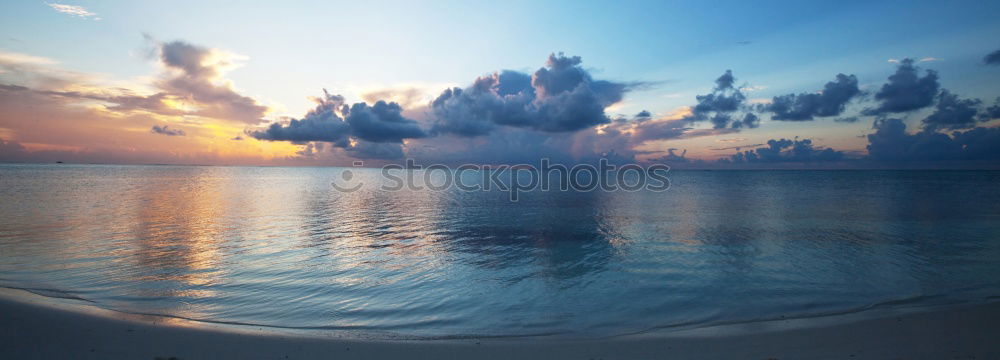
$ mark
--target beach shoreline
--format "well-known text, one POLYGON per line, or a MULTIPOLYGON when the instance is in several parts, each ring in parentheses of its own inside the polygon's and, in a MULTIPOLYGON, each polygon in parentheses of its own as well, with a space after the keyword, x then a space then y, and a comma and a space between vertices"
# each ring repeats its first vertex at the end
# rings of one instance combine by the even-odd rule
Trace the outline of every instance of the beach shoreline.
POLYGON ((195 322, 152 316, 113 316, 110 310, 89 309, 61 301, 41 301, 43 296, 11 290, 0 293, 0 358, 21 359, 73 358, 78 359, 302 359, 325 358, 352 359, 512 359, 720 359, 842 359, 971 359, 1000 358, 1000 347, 993 340, 1000 337, 1000 301, 921 311, 906 311, 893 314, 885 313, 869 318, 836 316, 813 319, 796 319, 703 328, 596 339, 561 339, 542 337, 444 339, 440 340, 401 340, 340 337, 334 334, 307 336, 277 333, 268 329, 249 326, 198 326, 195 322))

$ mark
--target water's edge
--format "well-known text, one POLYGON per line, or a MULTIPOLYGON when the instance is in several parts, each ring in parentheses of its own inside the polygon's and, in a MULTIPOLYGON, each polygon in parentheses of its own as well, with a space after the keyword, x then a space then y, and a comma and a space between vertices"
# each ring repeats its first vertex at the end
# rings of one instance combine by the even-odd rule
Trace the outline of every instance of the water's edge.
POLYGON ((111 308, 63 290, 44 288, 28 288, 0 285, 0 298, 10 301, 132 322, 218 331, 230 333, 300 337, 304 338, 352 340, 381 342, 410 341, 510 340, 560 341, 643 338, 706 337, 733 336, 755 333, 826 327, 874 319, 896 317, 904 314, 925 313, 985 305, 1000 302, 1000 296, 988 296, 977 301, 953 300, 948 302, 930 303, 924 302, 929 296, 920 296, 877 303, 852 309, 776 318, 760 318, 744 321, 720 321, 716 322, 667 324, 633 332, 601 336, 578 336, 583 334, 567 332, 504 335, 500 334, 460 334, 437 336, 422 336, 384 331, 359 330, 346 327, 298 327, 269 325, 190 318, 165 314, 136 312, 111 308))

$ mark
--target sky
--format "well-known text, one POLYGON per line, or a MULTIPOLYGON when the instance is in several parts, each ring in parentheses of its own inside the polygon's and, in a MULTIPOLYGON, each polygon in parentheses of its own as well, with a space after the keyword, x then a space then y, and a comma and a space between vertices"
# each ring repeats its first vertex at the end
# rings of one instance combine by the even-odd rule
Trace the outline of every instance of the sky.
POLYGON ((1000 167, 1000 3, 987 1, 928 2, 700 2, 478 2, 192 1, 150 2, 88 1, 8 1, 0 4, 0 161, 89 163, 343 166, 359 161, 376 165, 412 158, 424 163, 537 163, 542 157, 573 164, 607 158, 617 162, 664 163, 678 167, 1000 167))

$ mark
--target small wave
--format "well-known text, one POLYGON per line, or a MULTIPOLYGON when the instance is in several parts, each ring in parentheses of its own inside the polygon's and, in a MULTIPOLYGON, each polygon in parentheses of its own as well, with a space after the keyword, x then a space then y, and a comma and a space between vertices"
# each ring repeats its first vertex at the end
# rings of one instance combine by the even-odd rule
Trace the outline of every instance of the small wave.
MULTIPOLYGON (((587 335, 573 331, 547 331, 530 333, 484 334, 480 333, 431 335, 415 335, 382 330, 366 326, 337 326, 333 325, 315 326, 293 326, 198 318, 151 312, 131 311, 113 308, 63 290, 47 288, 0 285, 1 288, 20 290, 48 298, 82 301, 104 310, 131 316, 155 317, 182 320, 187 322, 234 327, 297 331, 333 331, 352 332, 351 337, 387 340, 453 340, 523 338, 548 337, 573 334, 587 335)), ((588 336, 588 338, 601 339, 624 337, 646 334, 667 330, 690 330, 735 325, 739 325, 777 321, 812 319, 857 314, 878 309, 892 308, 892 309, 920 307, 935 307, 967 304, 974 301, 968 300, 935 301, 950 299, 942 294, 929 294, 888 300, 846 309, 782 316, 764 317, 736 320, 708 321, 688 321, 654 326, 638 331, 618 333, 604 336, 588 336)), ((1000 295, 990 295, 979 298, 984 301, 989 302, 1000 300, 1000 295)))
POLYGON ((76 300, 92 303, 97 303, 91 300, 71 293, 66 291, 56 289, 28 287, 19 287, 7 285, 2 285, 0 288, 19 290, 25 291, 37 295, 49 298, 76 300))
MULTIPOLYGON (((643 330, 607 336, 601 338, 612 338, 646 334, 658 331, 669 330, 687 330, 707 328, 722 326, 738 325, 790 320, 801 320, 858 314, 874 310, 890 308, 896 309, 903 308, 914 308, 906 305, 917 305, 921 307, 927 307, 950 306, 968 304, 972 302, 971 300, 956 300, 945 302, 931 303, 932 300, 948 299, 943 294, 932 294, 930 295, 920 295, 878 302, 852 308, 811 313, 799 314, 787 316, 763 317, 739 320, 711 321, 689 321, 655 326, 643 330)), ((1000 296, 986 296, 981 298, 984 301, 990 302, 1000 299, 1000 296)))
POLYGON ((371 336, 386 340, 448 340, 518 338, 551 336, 565 334, 565 332, 543 332, 520 334, 459 334, 437 335, 412 335, 378 330, 374 328, 362 326, 291 326, 222 320, 206 319, 151 312, 130 311, 108 307, 95 301, 78 296, 66 291, 48 288, 22 287, 6 285, 0 285, 0 288, 25 291, 42 297, 51 298, 82 301, 104 310, 131 316, 154 317, 181 320, 196 323, 247 328, 253 327, 280 330, 303 331, 353 331, 357 337, 371 336))

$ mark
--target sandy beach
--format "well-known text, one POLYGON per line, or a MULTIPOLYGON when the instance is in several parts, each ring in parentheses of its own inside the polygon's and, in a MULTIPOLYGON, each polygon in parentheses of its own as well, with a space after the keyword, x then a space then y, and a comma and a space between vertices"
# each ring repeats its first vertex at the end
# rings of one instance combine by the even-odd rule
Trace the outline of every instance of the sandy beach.
POLYGON ((294 336, 257 328, 236 328, 196 326, 190 322, 154 317, 111 316, 112 312, 45 301, 39 296, 16 291, 6 291, 0 299, 0 358, 13 359, 392 359, 846 359, 1000 359, 1000 347, 994 339, 1000 338, 1000 303, 987 303, 943 310, 917 311, 860 319, 846 317, 788 320, 676 331, 592 340, 529 338, 438 340, 365 340, 318 336, 294 336))

